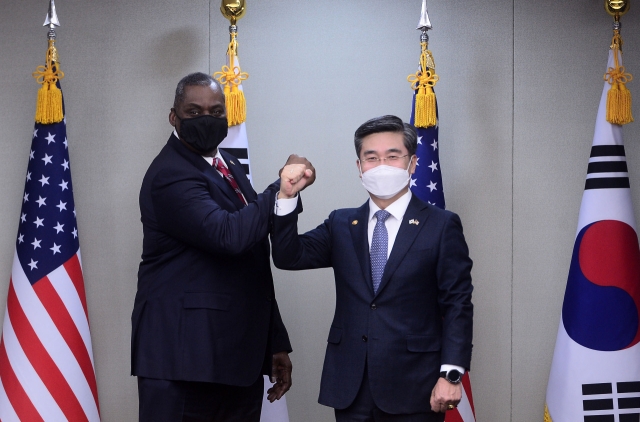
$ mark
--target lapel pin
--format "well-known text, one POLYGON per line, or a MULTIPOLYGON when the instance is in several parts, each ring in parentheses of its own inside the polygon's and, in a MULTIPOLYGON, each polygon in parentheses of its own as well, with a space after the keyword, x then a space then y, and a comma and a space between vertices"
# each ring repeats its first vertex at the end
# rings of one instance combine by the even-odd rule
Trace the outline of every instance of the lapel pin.
POLYGON ((409 224, 411 224, 418 225, 419 223, 419 221, 415 219, 411 219, 410 221, 409 219, 409 224))
POLYGON ((235 165, 234 161, 230 160, 228 161, 233 165, 235 165))
POLYGON ((353 220, 352 223, 352 225, 357 225, 358 224, 358 220, 353 220))

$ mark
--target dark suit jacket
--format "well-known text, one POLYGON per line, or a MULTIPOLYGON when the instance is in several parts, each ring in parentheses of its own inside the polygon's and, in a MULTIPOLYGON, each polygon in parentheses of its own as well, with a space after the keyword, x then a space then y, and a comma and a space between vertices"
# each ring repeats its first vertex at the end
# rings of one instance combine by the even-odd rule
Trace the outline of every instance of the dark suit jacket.
POLYGON ((278 184, 271 185, 261 195, 254 192, 239 162, 232 155, 221 153, 249 204, 245 207, 226 181, 200 156, 188 150, 173 134, 168 142, 151 164, 144 178, 140 193, 140 208, 144 234, 142 260, 138 274, 138 287, 132 317, 132 374, 149 378, 211 382, 243 386, 252 385, 261 373, 269 374, 272 353, 292 350, 276 303, 270 265, 268 235, 278 184))
POLYGON ((470 368, 472 343, 471 262, 458 216, 425 203, 413 196, 404 216, 376 295, 372 287, 367 231, 369 214, 368 202, 357 209, 341 209, 332 212, 324 224, 302 235, 297 235, 297 213, 274 217, 274 226, 271 237, 274 263, 279 268, 294 270, 327 267, 333 267, 336 287, 336 310, 329 334, 321 384, 319 403, 342 410, 352 403, 360 387, 366 362, 374 401, 379 408, 388 413, 417 413, 430 411, 430 395, 439 375, 440 365, 444 363, 470 368))

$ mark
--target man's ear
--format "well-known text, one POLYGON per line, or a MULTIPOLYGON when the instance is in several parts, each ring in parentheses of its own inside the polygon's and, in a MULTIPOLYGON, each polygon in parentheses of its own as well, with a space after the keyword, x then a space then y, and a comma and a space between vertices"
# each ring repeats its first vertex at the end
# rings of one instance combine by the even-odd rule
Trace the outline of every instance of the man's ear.
POLYGON ((411 174, 411 175, 415 173, 417 162, 417 156, 414 154, 411 158, 409 170, 409 174, 411 174))
POLYGON ((174 127, 176 126, 176 115, 175 108, 172 107, 169 114, 169 120, 170 124, 174 127))
POLYGON ((356 165, 358 169, 359 177, 362 178, 361 163, 359 159, 356 160, 356 165))

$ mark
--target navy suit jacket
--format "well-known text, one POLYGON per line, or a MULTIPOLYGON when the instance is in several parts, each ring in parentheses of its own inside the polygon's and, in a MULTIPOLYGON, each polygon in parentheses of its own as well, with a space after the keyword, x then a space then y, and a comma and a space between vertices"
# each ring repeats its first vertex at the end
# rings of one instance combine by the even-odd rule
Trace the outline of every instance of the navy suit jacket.
POLYGON ((245 207, 229 185, 201 156, 188 150, 173 134, 168 142, 151 164, 143 180, 139 200, 144 234, 142 258, 138 274, 138 287, 132 317, 132 374, 149 378, 208 382, 242 386, 252 385, 261 374, 269 374, 272 353, 292 350, 276 303, 270 265, 268 235, 278 184, 271 185, 261 194, 255 194, 238 160, 225 152, 221 153, 248 202, 245 207))
POLYGON ((424 203, 413 195, 405 213, 377 293, 373 292, 367 231, 369 215, 368 201, 358 209, 341 209, 332 212, 325 223, 302 235, 297 235, 297 213, 274 217, 274 228, 271 236, 274 262, 278 268, 293 270, 327 267, 334 268, 336 292, 336 310, 329 333, 321 384, 319 403, 342 410, 352 403, 360 387, 366 362, 373 397, 377 406, 388 414, 430 412, 430 394, 439 376, 440 365, 445 363, 470 368, 472 343, 471 262, 458 215, 424 203))

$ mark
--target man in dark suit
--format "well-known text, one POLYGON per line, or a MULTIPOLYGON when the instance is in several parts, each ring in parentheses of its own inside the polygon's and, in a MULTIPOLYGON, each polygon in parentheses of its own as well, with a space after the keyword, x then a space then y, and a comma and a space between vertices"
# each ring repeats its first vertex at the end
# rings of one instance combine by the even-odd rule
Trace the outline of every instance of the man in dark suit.
MULTIPOLYGON (((138 286, 132 318, 132 374, 138 376, 140 421, 259 421, 263 394, 263 374, 276 377, 276 383, 268 392, 269 400, 279 399, 291 386, 290 343, 275 300, 267 237, 279 183, 271 184, 262 194, 256 194, 237 159, 216 147, 227 136, 227 123, 223 90, 208 74, 196 73, 184 77, 177 86, 174 104, 168 119, 175 129, 168 142, 149 167, 142 184, 139 200, 144 233, 142 260, 138 275, 138 286)), ((315 176, 301 164, 303 174, 311 184, 315 176)))
POLYGON ((336 287, 336 310, 329 334, 321 384, 319 403, 335 408, 336 421, 442 421, 446 410, 453 409, 461 399, 460 377, 470 366, 472 343, 471 262, 458 215, 423 202, 410 193, 409 184, 417 162, 415 154, 417 142, 415 129, 394 116, 383 116, 364 123, 355 133, 357 164, 362 182, 371 198, 359 208, 334 210, 324 223, 303 235, 297 234, 296 192, 305 185, 305 180, 282 180, 272 234, 273 260, 278 268, 293 270, 333 267, 336 287))

